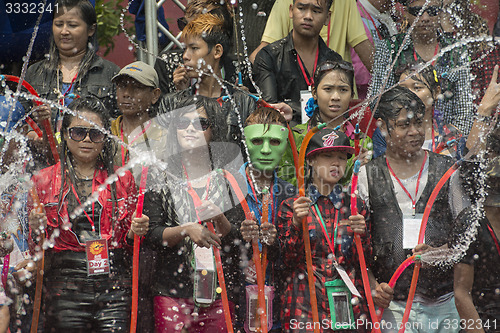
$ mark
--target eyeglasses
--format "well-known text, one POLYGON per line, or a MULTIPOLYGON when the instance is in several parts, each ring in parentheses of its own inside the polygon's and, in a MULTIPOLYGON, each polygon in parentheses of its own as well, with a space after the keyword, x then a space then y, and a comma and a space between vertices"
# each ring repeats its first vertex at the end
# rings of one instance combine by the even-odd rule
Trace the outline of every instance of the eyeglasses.
MULTIPOLYGON (((425 8, 425 10, 421 13, 427 12, 430 17, 431 15, 431 17, 439 15, 441 8, 437 6, 429 6, 425 8)), ((414 6, 412 7, 408 7, 408 13, 412 15, 413 16, 418 16, 421 11, 423 7, 421 6, 414 6)))
POLYGON ((81 142, 82 141, 89 135, 90 140, 94 143, 102 143, 107 135, 98 129, 82 127, 73 127, 68 129, 68 133, 70 138, 75 141, 77 142, 81 142))
POLYGON ((178 120, 177 125, 177 129, 179 130, 183 130, 187 129, 191 124, 195 130, 202 131, 206 131, 211 125, 208 119, 206 118, 201 117, 192 119, 188 119, 188 118, 183 117, 178 120))

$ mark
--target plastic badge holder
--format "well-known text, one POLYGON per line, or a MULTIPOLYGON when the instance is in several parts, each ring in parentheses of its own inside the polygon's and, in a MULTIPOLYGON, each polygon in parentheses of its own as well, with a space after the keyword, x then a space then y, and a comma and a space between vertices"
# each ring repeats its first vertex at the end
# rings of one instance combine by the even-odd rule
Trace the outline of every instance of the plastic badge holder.
POLYGON ((211 304, 215 300, 215 296, 216 272, 214 271, 204 269, 202 270, 196 270, 195 274, 194 285, 194 294, 195 302, 201 305, 207 305, 211 304))
POLYGON ((352 295, 345 283, 340 279, 335 279, 337 280, 325 282, 329 303, 332 325, 332 330, 351 330, 356 329, 354 319, 353 310, 351 302, 352 295))
MULTIPOLYGON (((260 331, 260 321, 257 315, 258 303, 258 285, 247 285, 246 288, 246 300, 247 312, 244 326, 246 333, 260 331)), ((267 327, 269 331, 272 327, 273 323, 272 312, 273 314, 273 309, 272 305, 274 297, 274 287, 266 285, 264 289, 267 312, 267 327)))

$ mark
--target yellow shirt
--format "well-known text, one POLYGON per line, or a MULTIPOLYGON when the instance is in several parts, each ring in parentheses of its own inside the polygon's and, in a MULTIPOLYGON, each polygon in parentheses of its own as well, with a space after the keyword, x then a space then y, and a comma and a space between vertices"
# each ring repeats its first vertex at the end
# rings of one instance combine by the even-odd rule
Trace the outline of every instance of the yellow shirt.
MULTIPOLYGON (((351 62, 350 48, 355 46, 368 39, 355 0, 334 0, 331 7, 330 34, 329 43, 327 42, 328 38, 328 27, 324 26, 320 34, 330 48, 340 54, 345 61, 351 62)), ((276 0, 276 1, 269 15, 265 29, 261 39, 262 42, 272 43, 287 36, 289 32, 293 29, 292 19, 289 18, 289 7, 293 4, 293 0, 276 0)))

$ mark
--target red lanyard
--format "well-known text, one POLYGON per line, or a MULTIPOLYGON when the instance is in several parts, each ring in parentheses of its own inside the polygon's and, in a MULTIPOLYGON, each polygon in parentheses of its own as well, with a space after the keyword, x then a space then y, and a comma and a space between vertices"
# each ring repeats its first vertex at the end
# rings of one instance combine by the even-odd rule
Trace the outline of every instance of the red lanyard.
POLYGON ((487 225, 489 231, 492 237, 496 247, 497 251, 500 257, 500 246, 498 242, 497 238, 493 230, 490 225, 487 225))
MULTIPOLYGON (((437 43, 436 46, 434 53, 433 58, 438 54, 439 48, 439 43, 437 43)), ((418 59, 417 54, 414 46, 414 59, 417 63, 418 61, 418 59)), ((432 63, 433 67, 435 64, 437 59, 435 59, 432 63)))
MULTIPOLYGON (((150 121, 148 121, 148 123, 137 136, 134 137, 132 141, 128 142, 126 142, 130 145, 137 139, 144 134, 149 127, 150 127, 152 122, 150 121)), ((121 152, 122 166, 126 165, 125 164, 125 161, 126 159, 128 163, 128 157, 127 153, 128 151, 123 147, 125 146, 121 145, 121 152)), ((123 125, 121 122, 120 124, 120 138, 123 143, 124 141, 123 125)))
POLYGON ((314 83, 314 74, 316 70, 319 54, 319 44, 318 46, 315 59, 315 61, 313 71, 311 78, 312 79, 309 79, 305 70, 301 59, 298 53, 297 54, 297 60, 300 68, 302 72, 304 78, 308 87, 311 87, 314 83))
MULTIPOLYGON (((336 240, 337 234, 336 229, 337 231, 338 223, 338 214, 339 210, 335 209, 334 229, 334 233, 332 238, 331 240, 329 234, 328 236, 328 232, 326 229, 326 224, 325 224, 319 211, 317 205, 315 205, 314 209, 312 209, 318 221, 322 226, 322 230, 327 241, 328 245, 332 252, 332 254, 335 258, 335 249, 334 245, 336 240)), ((339 244, 339 251, 340 253, 340 248, 341 244, 339 244)))
POLYGON ((391 174, 397 181, 403 190, 407 195, 410 199, 412 203, 412 206, 413 216, 415 216, 416 198, 417 200, 419 186, 422 173, 423 173, 424 168, 427 158, 427 152, 424 151, 425 154, 423 162, 419 172, 417 181, 415 197, 412 197, 408 190, 405 187, 400 180, 396 175, 393 170, 389 164, 388 160, 386 158, 386 162, 389 170, 391 174))
POLYGON ((77 73, 72 80, 69 87, 68 88, 64 94, 62 94, 62 98, 60 99, 60 103, 63 107, 64 105, 64 100, 66 95, 70 92, 75 81, 77 77, 78 73, 77 73))
MULTIPOLYGON (((201 205, 201 199, 193 188, 189 180, 187 172, 184 165, 183 166, 184 172, 187 180, 188 192, 192 198, 194 203, 195 207, 197 207, 201 205)), ((205 201, 208 197, 209 187, 211 179, 211 177, 209 177, 207 181, 205 199, 205 201)), ((195 213, 197 217, 199 223, 201 224, 202 222, 199 216, 197 211, 195 209, 195 213)))
MULTIPOLYGON (((92 228, 92 231, 95 232, 95 227, 93 219, 94 217, 94 213, 95 201, 93 201, 92 204, 92 218, 90 218, 90 217, 84 209, 83 211, 90 223, 92 228)), ((76 191, 72 183, 70 183, 71 187, 71 188, 76 199, 80 206, 82 205, 82 204, 76 191)), ((92 193, 94 193, 95 189, 95 178, 97 170, 97 168, 94 172, 94 173, 92 181, 92 193)))
MULTIPOLYGON (((257 208, 259 212, 260 216, 263 216, 262 209, 259 208, 258 203, 258 198, 252 181, 247 172, 245 171, 247 178, 247 180, 250 186, 257 205, 257 208)), ((270 209, 268 210, 269 211, 273 218, 270 220, 274 220, 274 208, 273 191, 273 187, 275 186, 271 186, 270 193, 270 209)), ((269 223, 269 219, 268 217, 268 221, 269 223)))

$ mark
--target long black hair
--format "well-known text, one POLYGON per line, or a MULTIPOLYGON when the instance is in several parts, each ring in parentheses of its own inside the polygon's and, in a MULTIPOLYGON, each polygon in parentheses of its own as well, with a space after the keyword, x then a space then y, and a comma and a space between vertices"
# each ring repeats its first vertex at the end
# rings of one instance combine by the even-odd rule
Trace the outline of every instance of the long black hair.
MULTIPOLYGON (((73 8, 78 8, 82 19, 87 25, 88 30, 93 26, 95 27, 95 32, 88 40, 86 52, 80 64, 77 78, 80 79, 82 74, 86 73, 97 56, 96 54, 97 48, 97 15, 95 9, 89 0, 56 0, 54 6, 55 10, 51 13, 53 14, 52 21, 59 12, 63 12, 65 10, 70 10, 73 8)), ((56 70, 59 65, 60 56, 52 34, 51 34, 49 56, 49 60, 40 68, 47 70, 56 70)))
MULTIPOLYGON (((64 187, 67 178, 68 172, 71 172, 72 168, 67 162, 71 163, 72 157, 67 145, 68 135, 68 130, 71 123, 75 117, 80 116, 77 114, 86 112, 98 115, 102 123, 103 129, 110 129, 110 118, 107 110, 100 100, 94 97, 75 98, 72 103, 69 104, 68 108, 76 113, 75 115, 68 112, 64 114, 60 131, 61 137, 61 143, 59 147, 59 152, 61 164, 61 186, 58 206, 61 207, 62 203, 64 187)), ((114 165, 113 161, 116 151, 116 147, 110 138, 106 137, 101 152, 97 158, 96 168, 106 171, 108 176, 114 174, 114 165)), ((111 196, 113 207, 113 217, 116 217, 116 184, 112 183, 110 187, 111 191, 111 196)))

